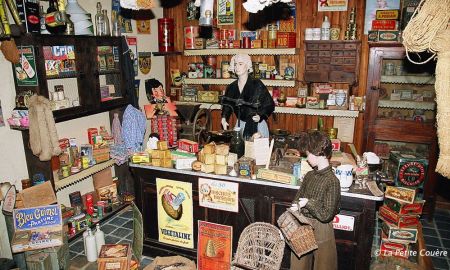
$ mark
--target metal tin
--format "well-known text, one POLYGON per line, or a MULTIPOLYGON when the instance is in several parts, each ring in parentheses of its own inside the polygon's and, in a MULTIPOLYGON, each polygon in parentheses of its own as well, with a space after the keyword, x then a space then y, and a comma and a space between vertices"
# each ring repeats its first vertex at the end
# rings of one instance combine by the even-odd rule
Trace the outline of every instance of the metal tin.
POLYGON ((158 36, 159 52, 169 52, 174 51, 174 20, 171 18, 162 18, 158 19, 158 36))
POLYGON ((62 172, 62 176, 64 177, 68 177, 70 174, 69 166, 62 166, 61 170, 62 172))
POLYGON ((185 49, 195 49, 195 38, 198 37, 198 26, 188 26, 184 28, 184 45, 185 49))
POLYGON ((277 25, 273 24, 269 24, 271 25, 268 25, 268 48, 276 48, 277 32, 277 25))
POLYGON ((221 64, 222 78, 226 78, 224 79, 230 78, 231 75, 229 71, 228 70, 230 66, 230 62, 228 61, 222 61, 221 64))
POLYGON ((328 135, 329 139, 337 139, 337 135, 338 129, 336 128, 329 128, 328 131, 328 135))
POLYGON ((243 37, 242 42, 242 46, 240 47, 247 49, 251 48, 251 41, 250 37, 243 37))

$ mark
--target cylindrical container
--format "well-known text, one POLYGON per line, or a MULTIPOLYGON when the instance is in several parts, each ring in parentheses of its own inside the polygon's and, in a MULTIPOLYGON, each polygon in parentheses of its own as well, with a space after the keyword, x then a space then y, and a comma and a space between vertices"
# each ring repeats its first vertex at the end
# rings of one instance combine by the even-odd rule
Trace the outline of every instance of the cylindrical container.
POLYGON ((188 26, 184 28, 184 45, 185 49, 195 49, 195 38, 198 37, 198 26, 188 26))
POLYGON ((62 166, 61 170, 62 172, 62 177, 68 177, 70 174, 69 166, 65 165, 67 166, 62 166))
POLYGON ((58 100, 64 100, 65 98, 65 96, 63 91, 58 91, 56 92, 58 96, 58 100))
POLYGON ((228 39, 228 29, 220 29, 220 33, 219 38, 220 40, 224 40, 228 39))
POLYGON ((58 92, 53 92, 51 93, 52 95, 52 100, 57 101, 59 100, 59 97, 58 92))
POLYGON ((312 40, 321 40, 321 28, 313 28, 312 33, 312 40))
POLYGON ((260 79, 261 77, 261 73, 259 69, 260 62, 253 62, 253 77, 256 79, 260 79))
POLYGON ((89 166, 89 157, 85 156, 82 156, 81 160, 82 164, 82 168, 85 169, 87 169, 89 166))
POLYGON ((240 47, 248 49, 251 48, 251 41, 250 37, 243 37, 242 40, 242 46, 240 47))
POLYGON ((339 40, 340 36, 340 30, 339 26, 333 26, 330 30, 330 39, 333 40, 339 40))
POLYGON ((90 215, 92 215, 94 211, 93 204, 93 198, 92 194, 86 194, 86 212, 90 215))
POLYGON ((217 67, 217 57, 212 55, 208 55, 210 56, 206 56, 206 63, 207 65, 212 67, 214 69, 218 68, 217 67))
POLYGON ((174 51, 174 20, 171 18, 162 18, 158 19, 158 36, 159 52, 170 52, 174 51))
POLYGON ((97 259, 97 250, 95 237, 92 233, 91 230, 88 230, 88 234, 86 238, 86 251, 87 261, 90 262, 95 262, 97 259))
POLYGON ((337 134, 338 130, 337 128, 329 128, 328 131, 328 135, 329 139, 335 139, 337 138, 337 134))
POLYGON ((230 64, 230 62, 228 61, 223 61, 221 62, 222 78, 227 79, 231 77, 229 76, 231 76, 229 71, 228 71, 230 64))
POLYGON ((276 48, 277 32, 277 25, 271 24, 269 25, 268 26, 268 48, 276 48))
POLYGON ((305 35, 304 39, 307 40, 313 40, 313 28, 306 28, 305 31, 305 35))
POLYGON ((101 225, 97 223, 96 225, 95 240, 96 240, 97 254, 99 254, 102 246, 103 245, 105 244, 105 236, 103 231, 101 231, 100 226, 101 225))
POLYGON ((328 19, 328 16, 325 16, 321 28, 321 40, 330 40, 330 23, 328 19))

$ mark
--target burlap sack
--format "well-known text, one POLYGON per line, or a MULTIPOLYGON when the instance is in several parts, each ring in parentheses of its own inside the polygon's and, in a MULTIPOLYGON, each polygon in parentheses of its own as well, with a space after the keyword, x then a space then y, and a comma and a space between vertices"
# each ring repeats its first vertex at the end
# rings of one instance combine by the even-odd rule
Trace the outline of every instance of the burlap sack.
POLYGON ((144 270, 158 270, 164 267, 173 266, 171 267, 174 267, 169 269, 184 270, 196 270, 196 266, 195 262, 181 256, 171 256, 167 257, 156 257, 151 264, 145 267, 144 270))

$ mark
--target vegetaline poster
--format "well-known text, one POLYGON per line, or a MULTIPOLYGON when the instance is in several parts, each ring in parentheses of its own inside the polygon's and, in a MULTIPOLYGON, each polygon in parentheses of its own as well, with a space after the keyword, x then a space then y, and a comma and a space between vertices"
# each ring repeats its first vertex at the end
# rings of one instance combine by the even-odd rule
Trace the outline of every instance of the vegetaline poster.
POLYGON ((187 248, 194 248, 193 229, 193 212, 192 189, 192 184, 183 182, 159 178, 156 179, 157 193, 158 228, 159 236, 159 241, 165 243, 187 248))

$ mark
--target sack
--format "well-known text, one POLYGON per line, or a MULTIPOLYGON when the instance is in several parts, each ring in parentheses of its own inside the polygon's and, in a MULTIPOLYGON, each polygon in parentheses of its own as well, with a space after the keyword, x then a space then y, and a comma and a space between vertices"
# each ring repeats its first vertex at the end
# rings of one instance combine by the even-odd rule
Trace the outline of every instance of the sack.
POLYGON ((293 211, 288 209, 278 218, 277 222, 285 238, 287 243, 295 254, 299 257, 305 254, 318 248, 316 240, 314 234, 313 228, 310 224, 309 220, 297 211, 293 211))

